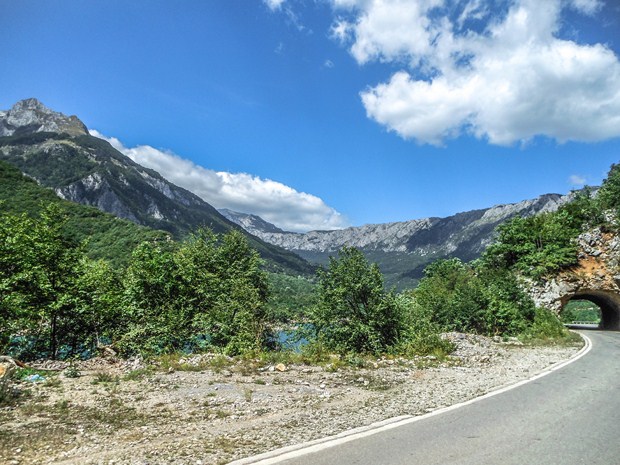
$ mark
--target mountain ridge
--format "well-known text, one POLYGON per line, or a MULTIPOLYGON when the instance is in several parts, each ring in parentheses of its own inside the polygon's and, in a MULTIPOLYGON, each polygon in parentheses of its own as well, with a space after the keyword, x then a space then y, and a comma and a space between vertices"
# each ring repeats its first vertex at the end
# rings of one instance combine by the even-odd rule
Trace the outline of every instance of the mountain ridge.
POLYGON ((510 204, 500 204, 484 209, 478 209, 445 217, 432 217, 399 222, 372 224, 329 231, 311 231, 306 233, 266 230, 260 230, 265 220, 257 221, 256 216, 234 212, 228 217, 265 241, 294 252, 311 262, 323 265, 344 246, 351 246, 361 249, 369 259, 377 263, 386 277, 387 282, 400 288, 415 284, 423 275, 424 268, 435 259, 456 257, 466 261, 478 258, 495 237, 494 232, 498 225, 516 216, 526 216, 553 211, 571 198, 571 194, 545 194, 536 198, 510 204))
POLYGON ((0 159, 10 163, 45 187, 51 188, 61 198, 85 205, 94 206, 101 210, 150 228, 167 231, 177 238, 181 238, 198 227, 207 226, 217 233, 224 233, 234 229, 243 231, 252 246, 277 269, 304 274, 311 273, 314 268, 295 254, 265 242, 250 234, 223 216, 212 206, 193 193, 168 181, 155 171, 141 166, 114 148, 107 141, 89 135, 86 126, 76 117, 69 117, 49 109, 35 99, 17 102, 10 110, 0 112, 0 128, 4 128, 0 140, 0 159))

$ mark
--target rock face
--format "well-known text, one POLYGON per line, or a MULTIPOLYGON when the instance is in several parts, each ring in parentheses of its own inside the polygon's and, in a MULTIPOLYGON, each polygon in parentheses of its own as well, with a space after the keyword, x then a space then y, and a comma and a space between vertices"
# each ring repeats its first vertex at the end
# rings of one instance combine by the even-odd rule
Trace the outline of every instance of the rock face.
POLYGON ((52 111, 36 99, 30 98, 16 103, 9 111, 0 111, 0 137, 18 135, 36 132, 47 132, 64 133, 72 136, 83 135, 87 135, 87 127, 75 116, 66 116, 60 113, 52 111))
MULTIPOLYGON (((179 238, 200 227, 207 226, 218 234, 241 229, 223 216, 213 207, 194 194, 169 182, 155 171, 141 166, 112 147, 108 142, 90 135, 84 125, 75 117, 69 117, 49 109, 34 98, 16 103, 11 110, 0 112, 0 159, 13 165, 45 187, 53 189, 59 197, 78 203, 96 207, 103 211, 151 228, 168 231, 179 238)), ((274 268, 297 273, 308 273, 313 271, 313 267, 296 255, 271 244, 267 244, 248 234, 249 241, 274 268)))
POLYGON ((571 299, 589 300, 599 306, 601 310, 602 321, 601 325, 603 329, 609 329, 620 330, 620 237, 597 228, 579 235, 578 242, 580 251, 578 265, 574 268, 560 273, 554 277, 541 283, 528 282, 527 286, 530 293, 537 305, 548 308, 558 314, 571 299))
POLYGON ((240 213, 224 208, 225 209, 217 209, 224 217, 237 224, 251 234, 258 236, 265 233, 284 233, 286 232, 256 215, 240 213))
POLYGON ((477 258, 493 240, 495 228, 500 224, 515 216, 527 216, 555 210, 570 198, 556 194, 547 194, 532 200, 461 213, 445 218, 429 218, 400 222, 368 225, 332 231, 313 231, 306 233, 278 232, 276 227, 257 217, 238 213, 227 215, 231 219, 265 241, 294 252, 312 262, 323 264, 343 246, 353 246, 362 250, 368 258, 379 265, 386 278, 387 283, 402 288, 413 285, 423 274, 423 270, 430 262, 441 258, 456 257, 467 261, 477 258))

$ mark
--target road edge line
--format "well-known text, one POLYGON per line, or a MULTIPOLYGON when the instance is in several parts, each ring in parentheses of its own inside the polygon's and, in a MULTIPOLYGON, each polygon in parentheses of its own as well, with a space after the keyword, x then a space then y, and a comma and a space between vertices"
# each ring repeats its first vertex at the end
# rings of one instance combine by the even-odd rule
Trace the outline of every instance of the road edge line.
POLYGON ((394 417, 368 425, 348 430, 335 435, 277 449, 250 457, 239 459, 229 463, 228 465, 270 465, 301 456, 306 455, 395 428, 413 423, 451 411, 506 392, 548 375, 578 360, 587 354, 592 349, 592 341, 582 333, 575 332, 581 336, 585 344, 574 356, 567 360, 555 363, 542 371, 528 378, 500 388, 477 397, 423 414, 415 416, 409 415, 394 417))

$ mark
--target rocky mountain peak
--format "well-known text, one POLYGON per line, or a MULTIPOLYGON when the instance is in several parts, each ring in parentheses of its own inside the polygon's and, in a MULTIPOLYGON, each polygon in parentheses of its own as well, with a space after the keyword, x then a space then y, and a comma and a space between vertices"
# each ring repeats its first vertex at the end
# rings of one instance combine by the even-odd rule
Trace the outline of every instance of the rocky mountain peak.
POLYGON ((38 100, 34 98, 30 98, 17 102, 9 111, 0 111, 0 137, 5 136, 20 135, 39 132, 48 132, 65 133, 72 136, 83 135, 87 135, 88 131, 84 123, 75 116, 67 116, 63 114, 52 110, 48 108, 38 100))

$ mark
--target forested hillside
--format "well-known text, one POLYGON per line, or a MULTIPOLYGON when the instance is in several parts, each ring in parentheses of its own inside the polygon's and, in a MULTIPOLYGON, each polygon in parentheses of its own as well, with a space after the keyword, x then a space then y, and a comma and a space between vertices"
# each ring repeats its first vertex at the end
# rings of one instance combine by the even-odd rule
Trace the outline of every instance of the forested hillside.
POLYGON ((83 243, 87 255, 94 259, 106 259, 116 266, 126 263, 129 259, 130 253, 137 245, 145 241, 165 239, 170 234, 138 225, 130 221, 121 219, 92 207, 82 205, 60 199, 51 189, 42 187, 34 180, 25 176, 15 167, 0 160, 0 212, 15 214, 25 214, 31 217, 36 217, 50 205, 55 205, 63 211, 66 218, 66 224, 63 231, 66 236, 78 243, 83 243))

